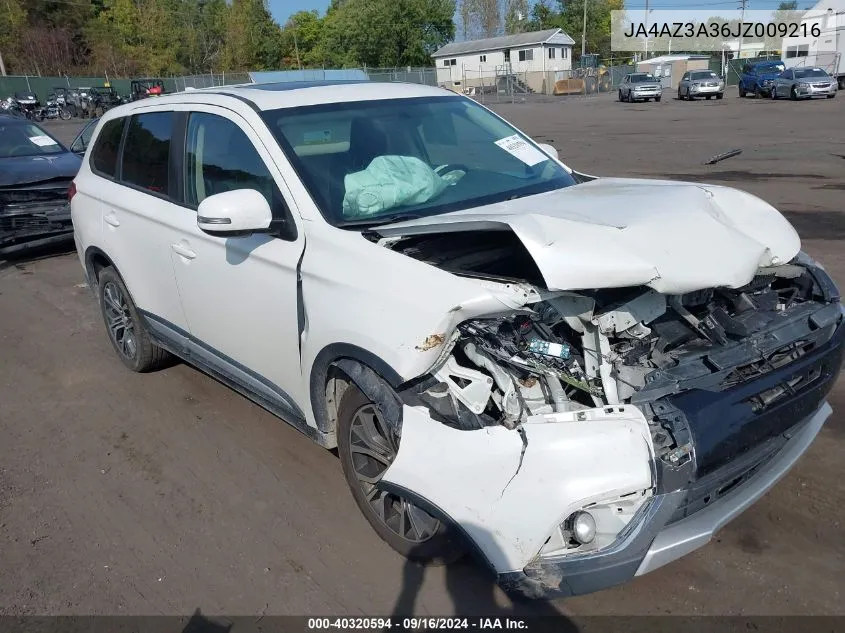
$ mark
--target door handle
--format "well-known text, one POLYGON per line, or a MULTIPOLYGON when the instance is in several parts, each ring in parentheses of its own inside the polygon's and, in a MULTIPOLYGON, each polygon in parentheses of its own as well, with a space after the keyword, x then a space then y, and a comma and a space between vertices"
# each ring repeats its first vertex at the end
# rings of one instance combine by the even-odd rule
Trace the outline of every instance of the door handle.
POLYGON ((108 224, 113 227, 117 227, 121 224, 115 213, 113 211, 104 216, 104 221, 108 224))
POLYGON ((175 243, 171 245, 173 251, 179 255, 187 259, 191 260, 196 258, 196 253, 187 246, 181 243, 175 243))

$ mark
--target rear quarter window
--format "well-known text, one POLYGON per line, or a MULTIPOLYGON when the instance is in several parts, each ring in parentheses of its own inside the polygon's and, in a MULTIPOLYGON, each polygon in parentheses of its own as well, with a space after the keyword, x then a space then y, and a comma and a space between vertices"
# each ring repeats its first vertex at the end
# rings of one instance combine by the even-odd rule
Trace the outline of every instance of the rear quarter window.
POLYGON ((118 155, 124 124, 124 118, 108 120, 103 125, 91 154, 90 162, 93 172, 112 178, 116 177, 118 155))

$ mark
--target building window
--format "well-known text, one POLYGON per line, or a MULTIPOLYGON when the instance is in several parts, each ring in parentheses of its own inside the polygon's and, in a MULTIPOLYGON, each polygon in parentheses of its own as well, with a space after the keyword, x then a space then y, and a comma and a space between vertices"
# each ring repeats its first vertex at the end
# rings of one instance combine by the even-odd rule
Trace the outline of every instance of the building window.
POLYGON ((444 59, 443 61, 443 65, 444 67, 455 66, 456 64, 456 59, 444 59))
POLYGON ((511 61, 510 56, 510 50, 505 50, 504 53, 504 61, 508 63, 511 61))
POLYGON ((564 48, 561 49, 562 55, 561 54, 562 59, 567 59, 569 56, 569 49, 564 47, 564 48))
POLYGON ((480 55, 479 60, 480 58, 480 62, 486 62, 487 60, 487 56, 485 55, 480 55))
POLYGON ((552 47, 548 48, 548 58, 551 59, 555 59, 556 55, 556 49, 552 47))
POLYGON ((519 50, 519 62, 526 61, 533 61, 533 48, 528 50, 519 50))
POLYGON ((795 47, 787 47, 786 52, 786 58, 804 57, 808 57, 808 53, 809 45, 799 45, 795 47))

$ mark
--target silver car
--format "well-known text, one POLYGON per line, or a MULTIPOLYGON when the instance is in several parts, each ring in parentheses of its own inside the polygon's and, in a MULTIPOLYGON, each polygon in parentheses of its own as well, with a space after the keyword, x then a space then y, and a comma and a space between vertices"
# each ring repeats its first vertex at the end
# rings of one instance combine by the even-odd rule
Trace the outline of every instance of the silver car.
POLYGON ((708 100, 715 96, 718 99, 723 99, 725 88, 725 83, 715 72, 708 70, 695 70, 684 73, 678 86, 678 100, 693 100, 698 97, 704 97, 708 100))
POLYGON ((835 98, 837 91, 837 81, 830 76, 825 70, 815 67, 797 68, 788 69, 776 78, 771 94, 772 99, 789 97, 793 100, 804 98, 820 97, 835 98))
POLYGON ((650 99, 659 102, 662 96, 662 82, 649 73, 632 73, 625 76, 618 90, 618 97, 619 101, 623 101, 632 102, 640 100, 648 101, 650 99))

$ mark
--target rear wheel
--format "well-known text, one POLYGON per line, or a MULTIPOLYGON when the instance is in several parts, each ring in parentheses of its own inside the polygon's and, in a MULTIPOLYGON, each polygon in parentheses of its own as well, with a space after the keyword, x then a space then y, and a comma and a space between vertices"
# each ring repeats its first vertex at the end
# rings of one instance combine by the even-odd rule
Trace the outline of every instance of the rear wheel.
POLYGON ((99 295, 101 310, 111 343, 119 357, 126 367, 135 372, 145 372, 160 368, 170 359, 170 354, 153 343, 122 280, 113 267, 108 267, 101 271, 98 280, 99 295))
POLYGON ((71 113, 67 108, 61 108, 59 113, 62 120, 68 120, 72 118, 71 113))
POLYGON ((407 558, 420 562, 451 563, 465 554, 464 542, 453 528, 401 496, 385 490, 379 484, 381 477, 396 457, 400 439, 384 418, 380 408, 355 386, 351 384, 342 397, 338 413, 338 450, 344 474, 356 503, 367 520, 380 537, 395 550, 407 558))

